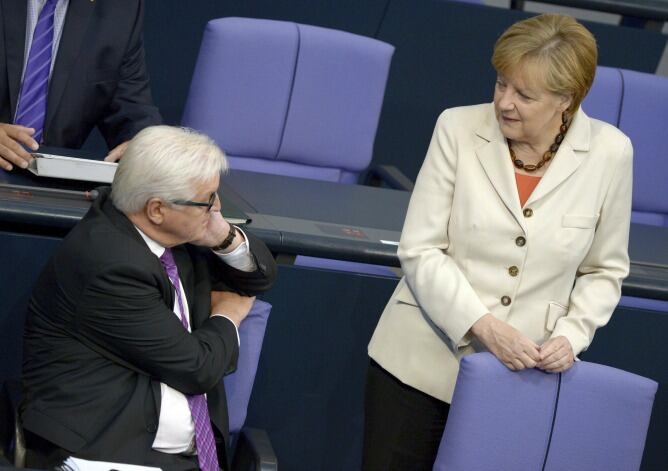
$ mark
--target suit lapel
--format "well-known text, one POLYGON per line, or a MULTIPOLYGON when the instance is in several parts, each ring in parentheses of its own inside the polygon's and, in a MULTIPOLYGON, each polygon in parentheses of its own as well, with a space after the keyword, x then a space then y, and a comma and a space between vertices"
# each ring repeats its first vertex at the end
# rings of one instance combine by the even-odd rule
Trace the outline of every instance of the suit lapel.
POLYGON ((490 106, 490 111, 485 121, 475 133, 487 142, 476 149, 476 155, 485 172, 492 186, 506 207, 525 232, 525 229, 513 168, 507 143, 498 126, 492 106, 490 106))
POLYGON ((12 123, 16 108, 20 87, 25 51, 27 12, 27 4, 26 0, 2 0, 2 7, 5 37, 7 75, 12 123))
POLYGON ((580 109, 576 114, 570 129, 565 137, 563 142, 545 174, 526 202, 526 206, 529 206, 535 202, 546 196, 556 188, 578 169, 581 163, 585 152, 589 150, 590 136, 590 121, 584 112, 580 109))
POLYGON ((59 45, 55 64, 49 86, 47 109, 45 124, 45 129, 49 129, 52 120, 55 112, 58 108, 65 88, 67 84, 75 62, 79 54, 89 21, 97 2, 74 0, 70 0, 63 30, 59 45))

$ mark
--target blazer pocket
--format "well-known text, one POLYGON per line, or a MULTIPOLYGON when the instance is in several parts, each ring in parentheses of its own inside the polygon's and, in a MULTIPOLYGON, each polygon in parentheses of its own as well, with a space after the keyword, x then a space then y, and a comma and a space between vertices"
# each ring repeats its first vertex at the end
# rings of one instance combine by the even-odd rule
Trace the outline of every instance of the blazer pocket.
POLYGON ((554 302, 550 302, 548 306, 548 311, 546 321, 545 329, 549 332, 553 332, 557 321, 568 313, 568 308, 561 304, 554 302))
POLYGON ((575 228, 590 229, 595 227, 598 219, 598 215, 585 215, 565 214, 562 219, 562 226, 565 227, 575 228))

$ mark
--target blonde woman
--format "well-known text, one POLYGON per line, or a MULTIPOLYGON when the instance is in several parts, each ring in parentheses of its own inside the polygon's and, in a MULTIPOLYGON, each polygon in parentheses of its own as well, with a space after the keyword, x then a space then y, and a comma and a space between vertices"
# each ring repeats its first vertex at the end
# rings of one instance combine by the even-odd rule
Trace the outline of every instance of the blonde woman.
POLYGON ((389 301, 369 345, 371 363, 367 377, 364 470, 431 470, 445 423, 462 355, 484 350, 491 352, 510 369, 538 368, 552 373, 568 370, 577 355, 589 346, 597 329, 607 323, 619 299, 622 281, 630 269, 627 251, 631 207, 632 147, 630 140, 616 128, 587 116, 579 106, 593 83, 597 59, 596 41, 588 30, 572 18, 549 13, 518 22, 505 31, 495 45, 492 63, 497 72, 493 103, 449 109, 440 115, 411 199, 398 252, 405 275, 389 301))

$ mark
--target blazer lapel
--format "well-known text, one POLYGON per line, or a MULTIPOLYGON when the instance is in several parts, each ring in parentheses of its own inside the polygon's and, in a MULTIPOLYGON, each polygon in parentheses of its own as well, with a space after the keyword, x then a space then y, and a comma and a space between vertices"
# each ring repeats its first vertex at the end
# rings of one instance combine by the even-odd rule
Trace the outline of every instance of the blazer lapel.
POLYGON ((5 37, 7 75, 12 123, 15 112, 20 88, 25 51, 27 12, 27 4, 26 0, 2 0, 2 7, 5 37))
POLYGON ((501 200, 524 231, 526 231, 518 194, 514 173, 506 140, 500 130, 494 114, 493 107, 490 105, 490 111, 485 122, 476 130, 476 134, 486 142, 476 149, 476 155, 485 172, 487 177, 501 200))
POLYGON ((590 136, 590 120, 580 108, 576 114, 570 128, 553 161, 539 183, 526 202, 526 207, 549 194, 577 170, 581 163, 585 152, 589 150, 590 136))
POLYGON ((82 45, 83 39, 87 30, 89 21, 97 2, 88 1, 70 0, 62 35, 58 48, 55 64, 49 86, 45 129, 49 129, 54 113, 58 108, 65 88, 82 45))

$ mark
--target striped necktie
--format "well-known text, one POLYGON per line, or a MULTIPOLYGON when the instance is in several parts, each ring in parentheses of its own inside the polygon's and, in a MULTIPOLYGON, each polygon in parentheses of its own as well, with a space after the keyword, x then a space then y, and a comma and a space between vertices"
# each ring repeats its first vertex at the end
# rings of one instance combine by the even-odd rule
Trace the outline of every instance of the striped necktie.
MULTIPOLYGON (((214 437, 207 405, 206 397, 202 394, 200 395, 186 395, 190 409, 195 428, 195 440, 197 449, 199 465, 202 471, 219 471, 219 468, 214 437)), ((186 318, 183 301, 181 294, 180 281, 177 267, 171 249, 167 248, 160 258, 160 260, 167 273, 170 280, 175 289, 180 312, 180 319, 185 329, 188 329, 188 319, 186 318)))
POLYGON ((54 33, 54 16, 57 0, 47 0, 40 13, 36 24, 25 70, 17 107, 15 123, 21 125, 35 129, 34 139, 39 143, 42 137, 46 111, 47 94, 49 78, 51 68, 54 33))

